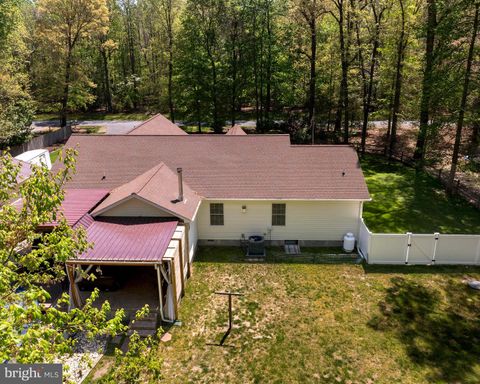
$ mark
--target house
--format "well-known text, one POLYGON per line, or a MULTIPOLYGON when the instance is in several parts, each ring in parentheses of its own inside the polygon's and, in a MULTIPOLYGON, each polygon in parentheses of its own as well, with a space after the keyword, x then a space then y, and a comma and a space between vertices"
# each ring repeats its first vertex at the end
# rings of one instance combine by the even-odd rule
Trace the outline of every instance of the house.
POLYGON ((49 151, 46 149, 38 149, 36 150, 32 150, 24 152, 19 155, 15 156, 16 160, 26 163, 39 166, 44 165, 51 169, 52 167, 49 151))
POLYGON ((238 125, 235 125, 228 129, 228 130, 226 133, 226 135, 244 135, 248 134, 238 125))
MULTIPOLYGON (((293 241, 301 245, 322 246, 340 245, 345 233, 351 232, 358 235, 364 201, 370 198, 355 150, 348 146, 321 145, 305 146, 291 144, 289 135, 250 135, 236 134, 222 135, 148 134, 142 130, 139 135, 134 132, 127 135, 72 135, 65 147, 76 147, 78 151, 76 173, 67 185, 67 198, 65 203, 77 217, 74 226, 82 225, 94 247, 78 258, 68 261, 68 272, 76 305, 81 305, 81 294, 76 287, 79 267, 90 269, 96 266, 125 267, 131 276, 138 267, 148 268, 136 281, 147 281, 145 276, 156 277, 147 291, 158 292, 159 310, 164 320, 175 320, 197 245, 234 245, 251 235, 261 235, 271 244, 281 245, 293 241), (95 203, 82 204, 80 200, 85 199, 85 190, 98 197, 95 203), (77 200, 68 202, 68 195, 77 200)), ((153 117, 163 123, 163 118, 153 117)))
POLYGON ((16 158, 12 158, 12 161, 15 166, 19 167, 19 171, 17 175, 17 179, 16 180, 18 184, 22 184, 24 182, 30 177, 32 173, 31 164, 27 162, 20 160, 16 158))
POLYGON ((178 126, 172 122, 164 116, 160 114, 157 114, 152 117, 139 125, 127 134, 134 135, 186 135, 188 134, 178 126))

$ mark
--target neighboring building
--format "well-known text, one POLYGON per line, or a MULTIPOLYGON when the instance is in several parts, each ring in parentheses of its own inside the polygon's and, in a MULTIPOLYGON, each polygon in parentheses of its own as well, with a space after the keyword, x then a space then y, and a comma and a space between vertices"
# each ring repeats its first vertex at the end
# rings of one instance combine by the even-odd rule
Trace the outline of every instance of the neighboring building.
POLYGON ((40 166, 41 165, 45 165, 48 169, 52 168, 49 151, 46 149, 36 149, 38 150, 33 150, 25 152, 19 155, 15 156, 15 159, 26 163, 40 166))
POLYGON ((247 134, 239 125, 235 125, 228 129, 228 130, 226 133, 226 135, 247 135, 247 134))
POLYGON ((32 173, 31 164, 13 157, 12 161, 14 165, 19 166, 19 172, 16 180, 18 184, 22 184, 24 182, 30 177, 32 173))
MULTIPOLYGON (((69 204, 73 207, 82 207, 82 218, 74 225, 82 225, 86 228, 89 241, 96 243, 92 250, 68 262, 70 281, 76 281, 75 266, 82 265, 154 266, 157 273, 161 312, 165 319, 175 319, 177 306, 198 244, 234 245, 251 235, 263 235, 268 243, 281 245, 286 241, 297 241, 301 245, 340 245, 345 233, 351 232, 358 235, 363 203, 370 198, 356 152, 350 146, 316 145, 291 145, 289 135, 149 135, 143 133, 139 135, 72 135, 65 147, 76 147, 79 153, 75 173, 66 190, 90 190, 101 195, 96 204, 69 204)), ((81 200, 83 192, 75 194, 81 200)))
POLYGON ((152 117, 136 127, 127 134, 132 135, 186 135, 188 134, 178 126, 169 120, 165 116, 158 114, 152 117))

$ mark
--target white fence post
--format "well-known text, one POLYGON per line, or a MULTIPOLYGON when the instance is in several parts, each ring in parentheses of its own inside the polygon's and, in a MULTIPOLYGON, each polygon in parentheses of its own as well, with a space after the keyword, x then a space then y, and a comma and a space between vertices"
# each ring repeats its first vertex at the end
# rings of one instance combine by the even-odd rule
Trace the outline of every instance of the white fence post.
POLYGON ((408 260, 411 247, 411 240, 412 234, 411 232, 407 232, 407 244, 405 260, 405 264, 408 264, 408 260))
POLYGON ((432 259, 432 264, 435 264, 435 260, 437 248, 437 246, 439 238, 439 234, 440 233, 436 232, 434 234, 434 240, 435 238, 434 245, 432 259))
POLYGON ((477 247, 476 255, 475 260, 475 264, 478 264, 479 263, 480 253, 480 239, 479 239, 477 247))

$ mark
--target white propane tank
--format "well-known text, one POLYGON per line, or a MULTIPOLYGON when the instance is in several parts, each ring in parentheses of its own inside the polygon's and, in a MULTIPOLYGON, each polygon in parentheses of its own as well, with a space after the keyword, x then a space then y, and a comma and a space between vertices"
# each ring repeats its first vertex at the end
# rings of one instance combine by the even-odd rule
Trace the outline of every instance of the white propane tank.
POLYGON ((355 246, 355 238, 353 233, 348 233, 344 235, 343 242, 343 247, 344 251, 348 252, 352 252, 354 250, 355 246))

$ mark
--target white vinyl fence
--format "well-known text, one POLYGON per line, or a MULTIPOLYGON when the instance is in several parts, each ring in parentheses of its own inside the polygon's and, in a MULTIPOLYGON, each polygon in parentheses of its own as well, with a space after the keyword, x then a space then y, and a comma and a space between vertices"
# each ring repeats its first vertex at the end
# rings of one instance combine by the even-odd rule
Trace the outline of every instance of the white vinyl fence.
POLYGON ((434 233, 432 234, 412 234, 414 233, 396 234, 372 233, 361 218, 358 242, 357 245, 359 251, 369 264, 439 264, 480 265, 480 235, 455 235, 434 233))

